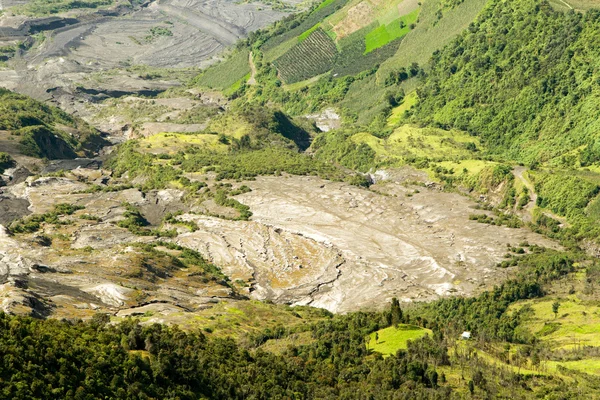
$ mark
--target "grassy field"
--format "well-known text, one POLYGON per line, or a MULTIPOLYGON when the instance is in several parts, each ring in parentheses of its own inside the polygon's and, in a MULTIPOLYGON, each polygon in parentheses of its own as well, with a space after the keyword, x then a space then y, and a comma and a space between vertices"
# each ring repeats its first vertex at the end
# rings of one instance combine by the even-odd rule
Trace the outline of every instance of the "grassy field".
POLYGON ((449 131, 433 128, 421 128, 405 125, 398 128, 386 139, 378 138, 368 133, 359 133, 350 138, 356 143, 366 143, 375 151, 380 161, 400 160, 412 157, 437 157, 447 159, 473 159, 473 152, 467 148, 467 144, 472 143, 477 147, 481 145, 477 139, 461 131, 449 131))
POLYGON ((365 39, 366 47, 365 53, 369 53, 376 49, 384 46, 394 40, 402 37, 409 33, 411 29, 410 26, 417 21, 419 10, 417 9, 409 14, 401 17, 393 21, 387 25, 381 25, 370 33, 366 35, 365 39))
POLYGON ((388 119, 388 126, 393 127, 397 126, 403 122, 405 112, 409 110, 418 103, 418 96, 416 90, 407 94, 401 104, 393 109, 388 119))
POLYGON ((563 298, 546 298, 542 300, 518 303, 516 307, 530 306, 534 314, 528 318, 524 327, 530 332, 549 344, 553 349, 570 348, 581 346, 600 346, 600 308, 596 302, 583 301, 575 296, 571 296, 567 299, 563 298), (560 305, 557 316, 553 313, 552 305, 557 300, 560 305))
POLYGON ((550 3, 556 10, 565 12, 573 9, 579 11, 583 11, 591 9, 600 7, 600 1, 596 0, 550 0, 550 3))
POLYGON ((403 40, 395 56, 383 63, 378 73, 378 81, 382 81, 388 76, 390 72, 400 67, 408 67, 412 61, 421 65, 425 65, 434 51, 441 48, 467 27, 477 16, 486 4, 486 0, 466 0, 453 9, 445 11, 442 19, 438 20, 436 13, 440 6, 441 0, 424 1, 419 16, 419 22, 414 30, 410 31, 403 40))
MULTIPOLYGON (((244 334, 262 331, 266 328, 274 328, 280 326, 292 327, 305 325, 326 318, 328 313, 322 310, 309 307, 293 307, 271 304, 253 300, 251 301, 222 301, 211 308, 197 312, 193 318, 187 313, 169 315, 169 320, 179 324, 184 329, 200 329, 206 334, 216 337, 231 337, 238 338, 244 334)), ((141 321, 150 323, 162 317, 149 314, 140 318, 141 321)), ((270 342, 268 347, 278 348, 277 342, 270 342)))
POLYGON ((213 89, 218 89, 223 90, 228 89, 235 85, 246 76, 251 73, 249 62, 249 49, 244 49, 233 54, 227 60, 212 67, 210 67, 195 79, 195 84, 201 87, 207 87, 213 89))
POLYGON ((407 348, 407 342, 410 340, 414 340, 422 337, 428 334, 431 335, 432 331, 428 329, 424 329, 413 325, 407 325, 401 324, 397 328, 392 326, 378 331, 371 334, 367 345, 370 350, 381 353, 385 356, 395 354, 398 350, 407 348), (376 341, 376 334, 378 335, 378 339, 376 341))
POLYGON ((12 7, 11 10, 14 14, 22 14, 32 16, 42 16, 53 15, 67 12, 71 10, 80 9, 91 9, 106 8, 114 4, 114 0, 59 0, 55 1, 51 0, 34 0, 22 5, 12 7))

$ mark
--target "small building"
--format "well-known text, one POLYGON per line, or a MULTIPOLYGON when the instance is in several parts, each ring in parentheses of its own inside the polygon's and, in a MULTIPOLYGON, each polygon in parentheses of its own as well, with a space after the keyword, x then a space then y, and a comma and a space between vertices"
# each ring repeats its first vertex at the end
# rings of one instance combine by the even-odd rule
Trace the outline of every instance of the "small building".
POLYGON ((471 339, 471 332, 467 331, 466 331, 462 333, 461 338, 463 340, 467 340, 471 339))

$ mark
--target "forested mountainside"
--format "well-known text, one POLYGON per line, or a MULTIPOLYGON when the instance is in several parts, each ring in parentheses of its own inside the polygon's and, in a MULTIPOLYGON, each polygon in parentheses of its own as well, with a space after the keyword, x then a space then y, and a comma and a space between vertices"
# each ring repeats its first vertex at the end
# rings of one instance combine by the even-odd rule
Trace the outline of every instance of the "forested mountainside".
MULTIPOLYGON (((154 4, 125 4, 101 23, 135 14, 127 44, 104 29, 76 31, 79 40, 64 38, 85 24, 28 36, 27 44, 6 52, 1 77, 13 70, 35 79, 51 76, 53 88, 41 91, 53 99, 54 106, 8 90, 0 90, 0 307, 0 397, 14 399, 48 398, 85 399, 427 399, 514 398, 563 399, 595 398, 600 390, 599 333, 600 133, 597 120, 600 17, 595 0, 549 1, 536 0, 328 0, 312 3, 270 1, 233 4, 190 2, 184 19, 176 0, 154 4), (216 18, 204 53, 189 54, 182 44, 206 34, 187 30, 207 23, 207 14, 216 18), (116 60, 93 61, 86 53, 98 40, 114 49, 116 60), (160 28, 143 22, 156 13, 164 19, 160 28), (170 44, 181 51, 180 58, 159 52, 170 44), (190 60, 202 60, 202 69, 189 68, 190 60), (149 48, 163 55, 149 62, 149 48), (82 64, 93 76, 80 77, 82 64), (224 14, 243 9, 229 20, 224 14), (205 63, 209 53, 220 58, 205 63)), ((0 20, 11 24, 23 15, 36 19, 52 12, 64 24, 80 6, 89 21, 118 4, 49 5, 39 1, 12 7, 0 20)), ((27 84, 13 88, 36 95, 27 84)))

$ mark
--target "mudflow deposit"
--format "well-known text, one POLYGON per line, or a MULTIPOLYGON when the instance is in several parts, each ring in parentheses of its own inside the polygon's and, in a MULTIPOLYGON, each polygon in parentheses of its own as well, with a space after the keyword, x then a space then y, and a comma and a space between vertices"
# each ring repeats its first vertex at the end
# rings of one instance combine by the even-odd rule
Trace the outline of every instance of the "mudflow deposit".
POLYGON ((283 2, 288 8, 283 11, 273 10, 270 6, 257 2, 242 3, 232 0, 166 0, 142 2, 133 7, 117 4, 109 9, 95 10, 72 10, 58 17, 28 17, 18 14, 19 8, 12 8, 26 5, 28 1, 1 0, 0 10, 5 10, 0 16, 0 47, 25 41, 34 46, 8 63, 8 67, 0 69, 0 86, 26 94, 41 100, 51 100, 71 112, 85 112, 80 102, 86 101, 90 95, 105 94, 155 94, 180 84, 176 79, 142 79, 139 74, 126 72, 123 68, 134 65, 175 68, 190 67, 204 67, 215 62, 226 48, 256 29, 264 27, 297 9, 300 0, 287 0, 283 2), (43 35, 41 40, 34 40, 35 35, 43 35))
POLYGON ((509 270, 493 268, 507 253, 507 245, 516 246, 524 241, 549 248, 557 245, 530 231, 483 224, 467 219, 477 204, 460 195, 405 183, 407 176, 413 181, 419 174, 406 170, 392 171, 370 190, 310 177, 283 176, 259 178, 245 183, 252 191, 236 197, 250 207, 254 215, 250 221, 233 221, 207 216, 207 211, 217 211, 211 201, 191 203, 185 201, 183 192, 173 189, 143 193, 136 189, 89 193, 91 185, 119 184, 107 171, 80 168, 62 177, 29 178, 24 182, 5 188, 3 196, 19 202, 24 213, 44 213, 52 210, 55 204, 67 202, 82 207, 72 215, 60 217, 68 224, 47 225, 42 231, 14 238, 1 231, 0 236, 0 274, 5 282, 2 286, 2 310, 50 316, 87 316, 100 309, 122 316, 142 314, 151 310, 160 321, 204 309, 224 299, 234 301, 251 298, 289 304, 312 305, 339 312, 382 307, 392 296, 407 301, 432 299, 441 296, 476 292, 503 279, 509 270), (137 207, 150 222, 159 223, 167 211, 183 211, 176 219, 180 222, 193 221, 197 225, 194 232, 179 223, 162 227, 177 229, 176 237, 158 239, 135 235, 114 223, 125 219, 125 203, 137 207), (197 251, 220 268, 236 285, 216 279, 207 281, 188 268, 157 261, 148 257, 146 244, 153 244, 155 250, 170 254, 178 253, 166 244, 172 244, 197 251))
MULTIPOLYGON (((232 212, 207 198, 191 199, 178 189, 143 192, 101 167, 98 160, 55 161, 49 166, 40 166, 42 161, 20 156, 15 149, 17 163, 49 172, 68 171, 40 178, 18 168, 5 171, 7 185, 0 193, 0 306, 3 311, 57 317, 88 317, 99 310, 122 316, 152 313, 152 321, 175 321, 183 315, 204 310, 221 301, 268 300, 279 303, 317 306, 336 312, 382 308, 393 296, 407 302, 482 291, 505 278, 512 270, 495 268, 510 248, 524 242, 554 249, 558 245, 524 228, 515 229, 468 220, 478 204, 463 195, 443 192, 428 182, 427 175, 408 169, 385 171, 375 175, 378 182, 369 189, 308 177, 289 176, 263 177, 247 182, 232 182, 235 188, 246 184, 251 190, 235 197, 254 213, 249 222, 212 217, 232 212), (20 218, 51 212, 57 204, 69 204, 77 207, 34 232, 12 235, 4 228, 20 218), (189 265, 172 261, 187 248, 197 252, 226 275, 213 274, 210 279, 189 265), (132 206, 149 223, 148 229, 176 230, 176 234, 158 239, 156 235, 138 235, 121 222, 130 218, 132 206), (177 216, 166 220, 164 216, 178 211, 177 216)), ((61 105, 65 109, 86 118, 88 96, 120 97, 122 101, 116 108, 125 109, 129 103, 160 108, 154 122, 140 123, 142 136, 178 128, 160 121, 176 119, 178 113, 203 105, 202 100, 175 99, 151 101, 135 95, 153 94, 180 84, 177 80, 143 78, 120 67, 128 65, 147 65, 157 67, 203 67, 215 61, 225 48, 251 32, 284 16, 288 11, 276 11, 261 3, 238 3, 231 0, 164 0, 59 17, 26 17, 10 13, 11 0, 2 0, 1 6, 8 11, 0 16, 0 38, 6 43, 25 40, 42 31, 48 37, 10 60, 0 72, 0 86, 61 105), (153 27, 168 22, 170 34, 147 38, 153 27)), ((3 152, 15 145, 7 132, 2 132, 3 152)), ((210 173, 193 179, 216 183, 210 173)), ((111 122, 87 118, 99 128, 111 122)), ((214 93, 208 102, 227 102, 214 93)), ((287 1, 291 11, 298 1, 287 1)), ((186 127, 194 132, 204 126, 186 127)))

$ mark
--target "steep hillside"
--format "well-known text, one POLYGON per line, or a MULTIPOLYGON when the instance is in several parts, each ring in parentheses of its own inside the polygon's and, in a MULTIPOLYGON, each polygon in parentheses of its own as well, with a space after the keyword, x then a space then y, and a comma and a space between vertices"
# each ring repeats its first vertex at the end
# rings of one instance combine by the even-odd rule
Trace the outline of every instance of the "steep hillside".
POLYGON ((596 154, 596 143, 600 129, 595 110, 600 102, 597 86, 600 76, 592 66, 597 64, 600 54, 600 16, 596 10, 585 14, 556 12, 547 4, 531 1, 492 2, 476 23, 440 52, 434 55, 425 85, 418 91, 420 102, 415 111, 416 118, 424 123, 464 130, 481 137, 490 151, 518 161, 529 163, 536 161, 562 167, 588 166, 600 160, 600 154, 596 154))
POLYGON ((81 120, 73 117, 55 107, 48 106, 30 98, 0 88, 0 150, 15 156, 27 156, 36 158, 57 159, 66 159, 81 156, 91 155, 99 150, 107 143, 96 130, 81 120))

